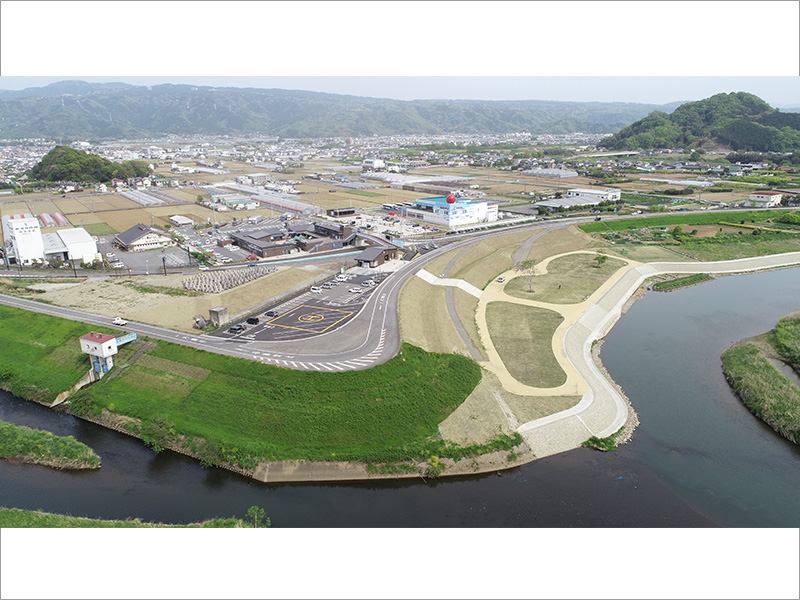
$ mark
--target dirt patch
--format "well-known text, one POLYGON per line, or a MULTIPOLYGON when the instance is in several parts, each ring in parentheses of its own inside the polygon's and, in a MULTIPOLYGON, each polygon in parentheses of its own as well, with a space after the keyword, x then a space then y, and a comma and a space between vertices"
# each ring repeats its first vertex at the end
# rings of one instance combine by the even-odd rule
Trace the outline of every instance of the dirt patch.
POLYGON ((187 332, 197 332, 193 327, 195 317, 207 318, 210 308, 225 306, 232 319, 249 311, 254 307, 275 296, 290 289, 303 286, 328 275, 334 271, 335 265, 326 264, 300 268, 290 267, 279 267, 278 271, 249 283, 217 294, 184 295, 181 275, 137 277, 132 280, 122 277, 110 277, 103 279, 90 279, 80 284, 46 290, 39 297, 56 305, 83 310, 110 317, 121 316, 130 320, 187 332))

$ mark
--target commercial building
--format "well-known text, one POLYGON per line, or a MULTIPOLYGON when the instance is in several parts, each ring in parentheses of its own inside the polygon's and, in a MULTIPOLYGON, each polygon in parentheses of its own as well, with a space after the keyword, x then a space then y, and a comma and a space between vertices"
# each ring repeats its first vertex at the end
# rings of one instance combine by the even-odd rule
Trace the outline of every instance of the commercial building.
POLYGON ((140 223, 116 235, 114 239, 115 244, 124 250, 133 251, 140 251, 154 249, 164 247, 172 244, 173 240, 170 236, 156 230, 140 223))
POLYGON ((398 248, 382 246, 373 246, 365 249, 358 255, 355 258, 358 266, 365 268, 375 268, 389 261, 394 260, 398 257, 398 248))
POLYGON ((401 209, 401 213, 408 218, 448 227, 496 221, 498 217, 498 206, 484 201, 474 201, 462 198, 457 198, 450 196, 438 196, 426 198, 420 198, 401 209), (448 197, 454 200, 448 203, 448 197))
POLYGON ((759 192, 750 194, 748 198, 749 202, 748 201, 749 206, 756 208, 765 208, 779 206, 783 197, 783 193, 769 191, 767 192, 759 192))
POLYGON ((38 219, 31 214, 7 215, 2 217, 2 228, 4 244, 9 261, 19 264, 26 265, 44 261, 44 244, 38 219))

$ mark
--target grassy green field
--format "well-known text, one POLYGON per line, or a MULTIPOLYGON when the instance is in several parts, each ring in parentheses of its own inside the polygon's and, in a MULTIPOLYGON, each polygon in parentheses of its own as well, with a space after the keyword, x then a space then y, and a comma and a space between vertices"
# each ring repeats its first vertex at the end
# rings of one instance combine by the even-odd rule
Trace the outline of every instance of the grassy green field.
POLYGON ((778 217, 784 213, 777 211, 755 211, 727 212, 714 211, 710 212, 687 212, 683 214, 657 217, 630 219, 612 219, 597 221, 579 226, 585 233, 592 233, 633 229, 674 226, 679 225, 699 225, 716 224, 722 221, 753 223, 761 223, 773 218, 778 217))
POLYGON ((0 528, 226 528, 247 527, 252 526, 243 520, 234 517, 213 519, 205 522, 185 525, 176 525, 142 522, 136 519, 128 520, 108 520, 94 519, 36 511, 0 507, 0 528))
POLYGON ((0 386, 18 397, 49 403, 61 392, 70 388, 88 371, 89 365, 85 355, 81 351, 77 338, 92 330, 104 333, 114 333, 110 329, 88 325, 4 306, 0 306, 0 338, 3 342, 0 346, 0 386))
POLYGON ((95 223, 93 224, 87 224, 83 226, 86 231, 91 235, 98 236, 114 234, 119 232, 113 228, 109 225, 105 223, 95 223))
MULTIPOLYGON (((107 378, 70 396, 68 409, 79 416, 100 417, 104 409, 141 420, 131 431, 156 449, 185 440, 185 446, 207 464, 229 463, 252 469, 260 460, 352 460, 385 461, 412 459, 427 449, 447 455, 438 439, 437 427, 471 392, 480 379, 479 365, 462 356, 430 353, 404 343, 401 356, 366 371, 333 373, 295 371, 161 342, 114 378, 107 378)), ((89 367, 76 339, 87 331, 104 329, 0 306, 0 339, 7 340, 0 348, 0 384, 19 397, 49 402, 74 384, 89 367), (26 328, 17 327, 24 319, 26 328)))
POLYGON ((64 437, 54 435, 50 432, 32 429, 28 427, 14 425, 0 421, 0 457, 9 458, 21 458, 26 462, 41 464, 57 468, 66 469, 98 468, 100 464, 100 459, 91 448, 80 442, 71 436, 64 437))
POLYGON ((516 277, 506 283, 504 291, 514 297, 552 303, 571 304, 580 302, 600 287, 613 273, 626 264, 624 261, 610 257, 599 267, 594 254, 574 254, 552 260, 547 266, 547 272, 535 276, 532 282, 533 293, 528 291, 529 285, 527 277, 516 277))
POLYGON ((552 311, 505 302, 492 302, 487 305, 486 314, 488 327, 492 341, 510 374, 520 382, 529 386, 547 388, 559 386, 566 381, 566 375, 556 360, 552 348, 552 339, 555 331, 563 320, 562 316, 552 311))

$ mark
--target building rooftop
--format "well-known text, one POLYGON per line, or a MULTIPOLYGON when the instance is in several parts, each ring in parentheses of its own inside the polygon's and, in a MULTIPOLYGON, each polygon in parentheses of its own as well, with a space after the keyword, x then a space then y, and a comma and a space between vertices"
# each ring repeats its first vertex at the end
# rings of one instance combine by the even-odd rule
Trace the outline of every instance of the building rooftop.
POLYGON ((96 332, 91 332, 79 337, 82 339, 89 341, 96 342, 101 344, 111 340, 115 339, 115 336, 96 332))

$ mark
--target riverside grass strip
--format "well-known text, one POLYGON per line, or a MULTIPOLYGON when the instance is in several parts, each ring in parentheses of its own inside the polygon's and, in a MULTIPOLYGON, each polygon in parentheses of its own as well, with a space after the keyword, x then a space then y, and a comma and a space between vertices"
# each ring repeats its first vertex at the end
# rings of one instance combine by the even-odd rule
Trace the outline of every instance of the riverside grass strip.
POLYGON ((728 349, 722 355, 722 364, 723 372, 732 389, 752 413, 762 420, 782 436, 796 444, 800 444, 800 389, 781 374, 778 370, 755 345, 746 343, 728 349))
POLYGON ((202 522, 183 525, 142 522, 138 519, 116 520, 110 520, 96 519, 28 510, 0 507, 0 528, 230 528, 251 527, 244 520, 233 517, 229 518, 217 518, 202 522))
POLYGON ((23 462, 48 466, 60 469, 91 469, 100 467, 100 459, 91 448, 70 436, 64 437, 55 435, 49 432, 11 424, 0 421, 0 457, 11 459, 19 459, 23 462))
POLYGON ((653 289, 657 291, 669 291, 705 282, 714 279, 711 275, 703 273, 699 273, 688 276, 658 282, 653 285, 653 289))

